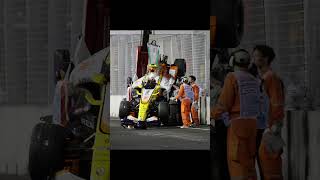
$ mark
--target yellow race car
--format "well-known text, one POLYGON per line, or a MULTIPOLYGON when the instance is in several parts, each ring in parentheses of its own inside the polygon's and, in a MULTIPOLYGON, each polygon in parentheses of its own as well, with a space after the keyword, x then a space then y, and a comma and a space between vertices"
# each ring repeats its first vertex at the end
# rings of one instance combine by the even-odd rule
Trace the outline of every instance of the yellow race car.
POLYGON ((92 180, 108 180, 110 177, 110 146, 109 139, 110 135, 109 130, 109 74, 108 72, 110 59, 109 54, 109 47, 98 52, 76 66, 70 75, 69 81, 73 89, 74 93, 69 97, 70 101, 74 100, 74 108, 69 113, 69 120, 67 124, 63 126, 58 124, 52 123, 52 116, 41 117, 41 121, 34 128, 32 134, 29 153, 29 172, 32 180, 63 179, 70 179, 70 176, 75 176, 79 179, 92 180))
POLYGON ((185 75, 186 64, 184 59, 176 59, 174 64, 169 64, 165 61, 160 61, 160 65, 149 64, 148 69, 148 74, 137 80, 129 87, 132 88, 131 99, 125 99, 120 103, 119 112, 119 117, 121 121, 121 125, 126 128, 129 127, 133 127, 137 129, 145 129, 152 126, 175 125, 173 126, 182 125, 179 102, 170 100, 170 97, 177 95, 179 84, 179 78, 185 75), (152 67, 156 69, 156 71, 152 71, 152 67))

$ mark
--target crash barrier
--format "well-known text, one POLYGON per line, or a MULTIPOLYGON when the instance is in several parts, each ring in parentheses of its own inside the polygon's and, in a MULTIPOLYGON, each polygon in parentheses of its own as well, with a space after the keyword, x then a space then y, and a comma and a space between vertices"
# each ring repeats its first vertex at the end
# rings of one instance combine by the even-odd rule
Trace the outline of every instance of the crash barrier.
POLYGON ((206 125, 210 124, 210 97, 205 96, 201 96, 200 98, 199 107, 200 124, 206 125))
POLYGON ((30 139, 32 132, 33 127, 40 121, 40 117, 46 115, 51 114, 51 106, 44 106, 22 105, 6 105, 0 107, 1 120, 0 133, 1 150, 0 157, 0 174, 21 175, 27 174, 27 170, 29 149, 30 139))
POLYGON ((286 145, 282 156, 283 160, 283 172, 285 180, 309 180, 318 179, 320 176, 320 170, 319 172, 320 162, 319 150, 320 148, 320 122, 318 117, 320 116, 320 111, 305 111, 302 110, 298 111, 286 111, 286 118, 284 122, 284 127, 282 131, 282 135, 285 141, 286 145))
POLYGON ((110 98, 110 116, 113 117, 118 117, 119 115, 119 110, 120 102, 124 99, 122 98, 126 98, 126 96, 116 95, 111 95, 110 98))

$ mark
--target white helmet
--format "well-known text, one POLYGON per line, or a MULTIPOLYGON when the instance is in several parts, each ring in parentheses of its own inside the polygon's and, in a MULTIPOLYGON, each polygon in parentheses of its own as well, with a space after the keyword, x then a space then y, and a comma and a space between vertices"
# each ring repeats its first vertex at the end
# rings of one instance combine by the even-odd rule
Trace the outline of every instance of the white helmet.
POLYGON ((181 81, 184 83, 189 83, 189 80, 187 76, 185 76, 181 78, 181 81))
POLYGON ((250 63, 250 55, 247 51, 243 49, 240 49, 236 51, 231 54, 231 56, 229 64, 231 66, 237 65, 238 66, 248 66, 250 63))

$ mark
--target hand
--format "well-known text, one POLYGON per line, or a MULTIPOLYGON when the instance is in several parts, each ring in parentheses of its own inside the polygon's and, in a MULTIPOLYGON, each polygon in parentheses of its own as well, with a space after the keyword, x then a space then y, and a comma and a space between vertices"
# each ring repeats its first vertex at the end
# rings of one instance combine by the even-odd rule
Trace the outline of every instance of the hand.
POLYGON ((275 124, 275 126, 274 124, 271 128, 271 132, 275 135, 280 135, 281 133, 281 126, 275 124))
POLYGON ((280 135, 281 134, 282 124, 281 122, 278 122, 274 124, 269 128, 268 128, 271 133, 275 135, 280 135))
POLYGON ((192 105, 197 111, 199 108, 198 104, 195 102, 193 102, 192 105))
POLYGON ((271 129, 270 128, 266 128, 263 133, 264 134, 268 134, 272 133, 271 129))
POLYGON ((177 99, 175 97, 171 97, 171 98, 169 99, 173 101, 177 99))
POLYGON ((274 134, 270 128, 268 128, 264 133, 263 137, 262 138, 263 144, 264 142, 265 147, 269 153, 281 153, 282 150, 285 145, 285 143, 281 136, 274 134))

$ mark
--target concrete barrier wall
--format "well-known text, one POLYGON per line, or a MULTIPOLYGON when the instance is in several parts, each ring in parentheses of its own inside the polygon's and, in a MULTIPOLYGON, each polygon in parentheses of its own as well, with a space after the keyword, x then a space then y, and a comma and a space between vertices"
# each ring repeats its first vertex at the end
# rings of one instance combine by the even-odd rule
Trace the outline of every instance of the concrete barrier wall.
POLYGON ((320 170, 319 172, 320 160, 319 152, 320 146, 320 123, 319 119, 320 115, 320 111, 288 111, 287 114, 286 119, 282 133, 284 139, 286 143, 286 146, 284 150, 283 159, 284 175, 286 180, 314 180, 320 178, 320 170))
POLYGON ((127 96, 113 95, 111 95, 110 98, 110 116, 113 117, 118 117, 119 111, 120 102, 123 101, 121 100, 127 96))
POLYGON ((51 114, 51 106, 2 106, 0 108, 1 121, 0 126, 0 174, 17 174, 21 175, 27 173, 27 169, 29 148, 30 137, 32 132, 32 129, 39 120, 40 116, 44 115, 51 114))
POLYGON ((206 108, 207 109, 206 114, 207 112, 206 120, 205 124, 210 125, 210 107, 211 109, 210 104, 210 97, 206 97, 207 101, 206 108))
POLYGON ((201 96, 200 99, 200 109, 199 113, 200 119, 200 123, 204 125, 209 125, 210 123, 210 97, 201 96))
POLYGON ((319 167, 320 167, 320 118, 320 112, 318 111, 312 111, 308 113, 308 131, 309 129, 308 137, 308 141, 309 147, 307 152, 309 156, 308 159, 309 161, 308 178, 307 180, 312 180, 319 179, 320 175, 319 167))
POLYGON ((287 176, 288 180, 301 180, 305 179, 306 163, 306 141, 305 137, 306 133, 305 125, 306 121, 306 113, 302 111, 291 111, 287 113, 287 122, 286 126, 287 130, 287 140, 286 138, 287 150, 287 176))
POLYGON ((287 174, 288 170, 288 137, 289 139, 288 134, 288 130, 287 126, 288 120, 287 122, 288 118, 288 113, 284 114, 286 115, 284 122, 284 128, 282 130, 282 136, 286 144, 284 148, 284 153, 282 155, 283 172, 284 180, 288 180, 288 172, 287 174))

